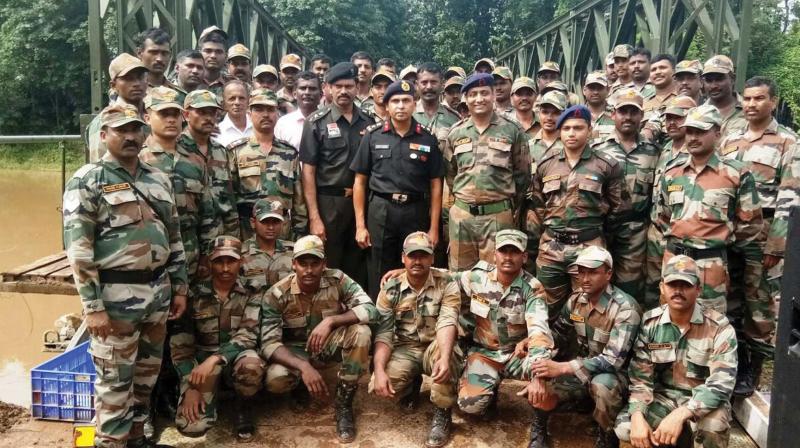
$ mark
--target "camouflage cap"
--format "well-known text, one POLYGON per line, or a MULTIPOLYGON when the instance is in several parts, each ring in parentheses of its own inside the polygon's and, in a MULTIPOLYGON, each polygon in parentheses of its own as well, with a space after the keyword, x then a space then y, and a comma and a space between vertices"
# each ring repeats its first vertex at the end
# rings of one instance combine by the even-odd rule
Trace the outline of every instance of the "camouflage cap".
POLYGON ((608 80, 604 72, 600 71, 596 71, 588 74, 584 83, 585 87, 586 86, 594 84, 598 84, 608 88, 608 80))
POLYGON ((371 84, 373 84, 379 79, 384 79, 391 83, 396 81, 397 79, 396 75, 392 72, 382 69, 380 70, 376 71, 373 75, 371 79, 371 84))
POLYGON ((678 96, 671 99, 665 105, 664 114, 674 115, 683 117, 687 115, 689 110, 697 106, 695 101, 691 98, 687 96, 678 96))
POLYGON ((734 65, 731 59, 724 55, 715 55, 706 61, 703 67, 702 75, 705 75, 711 73, 716 73, 725 74, 734 73, 734 65))
POLYGON ((409 234, 405 239, 403 245, 403 253, 407 255, 417 251, 422 251, 428 254, 433 254, 434 248, 432 241, 426 232, 419 231, 409 234))
POLYGON ((489 58, 482 58, 475 62, 475 63, 473 67, 473 72, 477 69, 479 65, 484 64, 488 65, 492 71, 495 69, 495 64, 493 60, 489 58))
POLYGON ((229 39, 228 38, 228 34, 223 30, 217 26, 215 24, 204 29, 201 33, 198 39, 199 40, 201 40, 208 35, 214 32, 216 32, 222 35, 225 40, 229 39))
POLYGON ((142 62, 140 59, 127 53, 122 53, 114 58, 109 65, 109 71, 110 79, 113 80, 120 76, 124 76, 131 71, 137 69, 143 69, 144 71, 148 71, 147 67, 142 62))
POLYGON ((513 83, 511 89, 511 93, 513 94, 520 89, 525 88, 530 88, 535 94, 537 86, 536 82, 532 78, 526 77, 518 77, 513 83))
POLYGON ((325 258, 324 245, 323 241, 318 236, 312 235, 308 235, 299 239, 294 243, 293 254, 293 259, 296 259, 304 255, 311 255, 323 259, 325 258))
POLYGON ((694 259, 684 255, 676 255, 669 259, 664 265, 662 271, 662 278, 664 283, 670 283, 674 281, 685 281, 693 285, 698 285, 700 281, 698 268, 694 259))
POLYGON ((281 59, 279 67, 282 72, 286 68, 295 68, 298 70, 302 70, 302 60, 299 55, 291 53, 284 55, 281 59))
POLYGON ((505 79, 510 81, 513 80, 513 75, 511 71, 508 67, 502 66, 498 66, 493 70, 492 75, 500 78, 505 79))
POLYGON ((158 86, 150 89, 148 94, 144 97, 144 105, 145 109, 149 109, 157 111, 172 108, 183 110, 183 106, 178 101, 178 92, 167 87, 162 86, 158 86))
POLYGON ((234 237, 226 235, 215 237, 212 246, 212 250, 209 259, 213 260, 220 257, 227 256, 237 259, 241 259, 241 247, 242 245, 240 240, 234 237))
POLYGON ((451 86, 458 86, 459 88, 463 85, 465 81, 464 77, 458 76, 453 76, 446 81, 444 87, 446 89, 451 86))
POLYGON ((614 54, 615 53, 611 52, 606 55, 605 62, 606 66, 609 66, 614 64, 614 54))
POLYGON ((643 106, 644 100, 642 96, 639 92, 634 89, 627 88, 619 91, 614 97, 614 110, 619 109, 625 106, 633 106, 640 110, 643 110, 643 106))
POLYGON ((569 266, 580 266, 590 268, 592 269, 597 268, 604 264, 610 268, 613 268, 613 261, 610 252, 604 248, 597 246, 587 246, 579 252, 577 259, 569 266))
POLYGON ((556 90, 561 92, 566 93, 568 92, 568 88, 566 84, 560 81, 553 81, 547 84, 546 84, 544 88, 542 89, 542 93, 545 93, 552 90, 556 90))
POLYGON ((555 62, 551 61, 545 61, 539 68, 537 71, 537 74, 546 71, 550 71, 555 72, 560 74, 561 72, 559 64, 555 62))
POLYGON ((567 107, 568 101, 566 95, 559 91, 555 90, 552 90, 538 97, 536 104, 539 108, 544 104, 548 104, 553 106, 560 111, 564 111, 567 107))
POLYGON ((134 105, 117 103, 106 107, 100 114, 99 121, 100 119, 101 126, 114 128, 119 127, 132 122, 140 123, 141 125, 145 125, 145 123, 140 117, 137 109, 134 105))
POLYGON ((416 75, 417 73, 417 68, 413 65, 410 64, 401 70, 399 77, 401 79, 405 79, 409 74, 413 74, 416 75))
POLYGON ((631 55, 633 49, 631 45, 627 44, 621 44, 614 47, 612 51, 612 54, 615 59, 618 58, 629 59, 631 55))
POLYGON ((212 107, 222 109, 215 94, 208 90, 196 90, 189 93, 184 100, 184 109, 194 108, 199 109, 199 108, 212 107))
POLYGON ((464 69, 462 67, 458 66, 450 66, 452 67, 448 67, 444 74, 444 77, 447 78, 454 76, 459 76, 462 78, 466 78, 466 73, 464 69))
POLYGON ((266 73, 272 74, 276 79, 279 78, 278 72, 276 68, 269 64, 261 64, 256 66, 252 74, 253 78, 257 78, 260 75, 266 73))
POLYGON ((703 64, 698 60, 682 60, 676 64, 674 72, 675 76, 680 73, 691 73, 697 75, 701 74, 703 71, 703 64))
POLYGON ((497 232, 495 238, 495 246, 497 250, 503 247, 510 245, 515 247, 521 251, 525 251, 527 247, 528 237, 524 232, 516 229, 504 229, 497 232))
POLYGON ((255 89, 250 93, 249 106, 257 105, 261 105, 277 107, 278 105, 278 98, 276 93, 271 90, 263 88, 255 89))
POLYGON ((251 58, 250 50, 241 43, 238 43, 228 48, 227 59, 229 61, 234 58, 239 57, 245 58, 249 61, 251 58))
POLYGON ((703 130, 708 130, 715 126, 721 126, 722 120, 719 110, 715 106, 709 105, 703 105, 690 109, 687 114, 687 117, 681 127, 690 127, 703 130))
POLYGON ((280 201, 276 200, 270 200, 265 198, 261 198, 255 203, 253 209, 253 214, 257 221, 262 221, 268 218, 276 218, 281 221, 285 221, 285 209, 280 201))

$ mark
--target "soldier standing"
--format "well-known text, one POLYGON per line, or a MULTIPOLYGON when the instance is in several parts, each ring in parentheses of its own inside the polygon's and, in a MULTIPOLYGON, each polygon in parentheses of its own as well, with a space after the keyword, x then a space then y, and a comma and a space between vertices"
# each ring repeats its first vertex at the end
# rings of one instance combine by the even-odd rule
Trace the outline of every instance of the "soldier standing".
POLYGON ((538 132, 541 127, 534 112, 537 97, 535 80, 527 77, 520 77, 513 81, 511 88, 511 104, 514 110, 504 115, 504 117, 517 123, 525 134, 532 139, 538 132))
POLYGON ((253 208, 253 214, 250 219, 254 235, 243 243, 241 276, 243 285, 252 293, 262 293, 280 280, 292 273, 291 258, 293 243, 279 239, 286 217, 286 211, 281 202, 276 200, 258 199, 253 208))
POLYGON ((541 126, 539 130, 529 141, 529 146, 531 162, 531 173, 535 171, 537 164, 548 151, 554 148, 558 149, 562 147, 559 130, 556 126, 559 117, 567 107, 567 99, 565 95, 558 91, 551 91, 538 98, 536 103, 537 107, 538 122, 541 126))
POLYGON ((609 89, 608 86, 609 82, 605 75, 601 72, 597 71, 588 74, 586 78, 582 92, 585 99, 585 104, 590 111, 592 116, 592 122, 593 138, 603 137, 613 132, 614 128, 614 121, 611 117, 613 109, 608 102, 609 89))
POLYGON ((309 393, 316 398, 328 396, 328 387, 314 366, 342 357, 334 401, 337 439, 343 443, 353 442, 356 432, 352 405, 361 373, 368 368, 371 333, 369 325, 376 322, 378 314, 374 305, 358 284, 340 270, 327 268, 323 242, 318 236, 310 235, 295 241, 293 257, 293 273, 280 281, 264 294, 262 301, 261 328, 261 356, 269 365, 266 375, 266 389, 273 394, 294 391, 302 383, 298 392, 300 402, 305 401, 303 395, 309 393))
POLYGON ((371 102, 367 104, 362 103, 361 109, 376 122, 387 121, 389 117, 386 106, 383 102, 383 97, 389 85, 397 79, 391 72, 382 71, 378 71, 372 76, 370 93, 372 98, 371 102))
POLYGON ((621 44, 614 47, 612 51, 614 62, 614 70, 617 76, 610 89, 610 94, 612 97, 619 89, 626 88, 635 88, 636 86, 633 81, 630 69, 629 62, 633 49, 629 44, 621 44))
POLYGON ((654 97, 656 93, 656 89, 650 81, 650 67, 652 55, 649 49, 641 47, 636 47, 631 53, 629 60, 629 67, 634 88, 645 100, 649 100, 654 97))
POLYGON ((674 82, 675 58, 669 54, 659 54, 654 57, 650 64, 651 79, 655 90, 653 96, 645 101, 643 105, 644 113, 644 120, 647 121, 661 113, 665 104, 672 98, 678 95, 676 82, 674 82))
MULTIPOLYGON (((227 68, 229 76, 234 77, 245 83, 249 86, 252 81, 252 77, 251 54, 249 49, 240 43, 238 43, 228 48, 227 59, 227 68)), ((222 92, 219 92, 217 96, 222 97, 222 92)))
POLYGON ((511 101, 511 88, 513 81, 513 74, 509 68, 500 66, 501 67, 496 67, 492 74, 495 80, 494 84, 495 94, 495 111, 503 115, 513 113, 514 111, 511 101))
POLYGON ((450 208, 449 225, 450 249, 449 265, 452 270, 470 269, 478 260, 489 260, 494 254, 494 234, 499 230, 518 227, 519 211, 530 181, 530 162, 527 139, 518 126, 494 112, 493 75, 481 73, 472 75, 462 88, 470 111, 470 117, 455 124, 448 135, 444 155, 449 158, 447 178, 448 185, 455 198, 454 207, 450 208))
POLYGON ((552 82, 560 80, 560 66, 556 62, 546 61, 538 68, 536 76, 537 88, 536 90, 541 93, 546 86, 552 82))
POLYGON ((169 177, 161 171, 140 162, 138 157, 144 138, 138 111, 132 105, 112 105, 99 114, 101 126, 100 138, 108 150, 98 162, 83 166, 75 173, 66 186, 63 203, 65 246, 85 315, 85 323, 91 336, 90 349, 97 374, 95 385, 96 426, 95 447, 150 447, 144 436, 144 422, 148 416, 151 392, 161 365, 166 320, 180 317, 186 307, 187 280, 178 214, 169 177))
POLYGON ((302 60, 298 55, 292 53, 282 56, 280 63, 280 75, 282 88, 276 92, 279 101, 282 101, 291 105, 289 112, 297 107, 297 99, 295 95, 297 84, 297 78, 299 73, 302 69, 302 60))
POLYGON ((722 118, 720 133, 721 137, 726 137, 729 133, 741 131, 748 125, 744 116, 741 98, 735 90, 735 77, 733 61, 725 55, 715 55, 704 63, 701 77, 704 91, 708 98, 705 104, 713 106, 717 108, 722 118))

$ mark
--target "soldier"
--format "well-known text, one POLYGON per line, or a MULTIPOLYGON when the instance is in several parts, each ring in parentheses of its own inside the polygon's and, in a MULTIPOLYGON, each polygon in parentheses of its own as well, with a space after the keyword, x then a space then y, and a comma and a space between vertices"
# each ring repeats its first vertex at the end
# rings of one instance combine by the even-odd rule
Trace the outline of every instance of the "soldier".
POLYGON ((443 75, 444 80, 447 81, 453 77, 457 77, 466 78, 466 72, 462 67, 458 66, 449 66, 443 75))
MULTIPOLYGON (((147 76, 148 70, 139 59, 127 53, 122 53, 111 61, 109 65, 110 87, 117 95, 116 99, 110 104, 133 105, 140 117, 144 114, 143 100, 147 90, 147 76)), ((86 131, 86 145, 88 149, 90 162, 96 162, 101 160, 107 149, 103 144, 100 134, 102 124, 98 115, 89 124, 86 131)), ((145 128, 145 135, 149 132, 145 128)))
POLYGON ((280 63, 280 76, 282 88, 276 92, 279 99, 291 105, 291 108, 287 109, 287 113, 293 111, 297 106, 297 101, 295 93, 297 86, 297 77, 302 68, 302 60, 298 55, 290 53, 283 56, 280 63))
POLYGON ((355 106, 362 107, 362 102, 370 100, 370 84, 372 76, 375 72, 374 61, 370 54, 364 51, 356 51, 351 57, 349 62, 355 66, 357 77, 357 82, 356 91, 353 100, 355 106))
POLYGON ((418 76, 416 87, 419 91, 420 98, 413 113, 413 119, 427 128, 443 143, 449 130, 459 119, 457 112, 441 102, 442 88, 442 69, 435 63, 429 62, 421 65, 418 70, 418 76))
POLYGON ((270 363, 266 375, 266 389, 272 393, 284 393, 298 389, 299 401, 306 401, 302 396, 310 392, 315 399, 328 396, 328 387, 314 366, 341 358, 334 404, 337 437, 342 444, 352 442, 355 437, 355 426, 352 405, 361 373, 368 368, 371 332, 368 325, 377 322, 378 313, 371 300, 356 282, 339 270, 327 268, 323 241, 314 234, 296 240, 292 263, 294 272, 276 284, 262 296, 261 331, 261 357, 270 363))
POLYGON ((737 342, 734 331, 725 316, 711 309, 703 308, 697 301, 701 294, 702 284, 700 270, 692 258, 680 255, 671 258, 665 263, 661 288, 666 304, 645 313, 633 350, 633 357, 628 370, 630 386, 629 408, 618 415, 615 430, 620 440, 629 442, 636 448, 649 448, 653 446, 682 446, 727 448, 730 426, 730 399, 735 379, 737 342))
POLYGON ((743 278, 732 279, 743 284, 747 305, 752 311, 765 309, 758 292, 762 268, 762 248, 766 235, 762 231, 763 217, 752 173, 740 161, 721 158, 715 150, 722 122, 719 112, 714 106, 704 105, 690 110, 683 125, 686 133, 685 145, 691 157, 677 160, 668 165, 660 183, 657 205, 658 225, 665 229, 666 249, 664 255, 665 262, 676 254, 693 256, 702 272, 702 286, 698 302, 704 308, 711 308, 721 313, 726 313, 730 277, 728 271, 727 248, 734 247, 742 253, 746 263, 743 278))
POLYGON ((258 199, 253 208, 253 214, 250 219, 254 235, 243 243, 242 254, 243 259, 241 271, 243 285, 253 294, 260 294, 264 292, 280 280, 292 273, 291 259, 293 242, 279 239, 287 213, 282 203, 276 200, 258 199))
POLYGON ((548 151, 553 148, 558 149, 562 147, 560 139, 560 133, 556 125, 558 119, 561 114, 567 107, 567 97, 560 92, 554 90, 543 95, 537 99, 537 109, 538 121, 542 128, 529 140, 529 147, 531 159, 531 171, 534 172, 537 164, 548 151))
POLYGON ((398 399, 408 407, 412 406, 419 391, 423 374, 431 376, 431 401, 434 405, 434 414, 429 435, 425 443, 426 447, 440 447, 447 443, 452 425, 452 408, 456 401, 456 389, 463 357, 460 350, 454 347, 457 334, 457 323, 461 302, 458 284, 451 279, 448 271, 431 267, 435 245, 425 232, 415 232, 407 236, 403 244, 402 258, 405 269, 401 275, 388 281, 382 288, 377 300, 379 319, 375 338, 373 375, 369 386, 370 392, 385 398, 398 399))
POLYGON ((330 57, 324 54, 314 54, 311 59, 311 71, 315 73, 319 78, 321 82, 327 72, 331 67, 332 61, 330 57))
POLYGON ((612 84, 616 82, 618 78, 618 76, 615 70, 615 66, 614 55, 613 51, 606 55, 605 62, 605 69, 606 77, 609 83, 612 84))
POLYGON ((590 245, 605 246, 606 242, 605 233, 612 234, 619 229, 616 223, 620 215, 630 209, 630 199, 621 165, 610 156, 592 149, 588 144, 591 133, 591 114, 585 106, 572 106, 562 113, 555 126, 559 129, 563 148, 549 151, 536 166, 529 197, 533 220, 527 223, 529 232, 533 235, 531 248, 539 247, 536 262, 538 277, 547 292, 550 319, 555 320, 571 290, 568 266, 574 262, 580 250, 590 245))
POLYGON ((98 447, 140 447, 151 446, 144 436, 143 424, 149 414, 150 396, 161 364, 166 320, 179 318, 186 307, 187 280, 178 213, 168 175, 139 161, 138 155, 144 140, 143 123, 135 106, 116 104, 104 109, 99 116, 101 125, 100 138, 108 150, 100 161, 83 166, 75 173, 66 186, 63 203, 65 247, 85 315, 84 321, 91 336, 90 349, 97 374, 95 385, 96 429, 94 444, 98 447))
POLYGON ((650 63, 652 55, 649 49, 641 47, 636 47, 631 53, 629 60, 629 67, 634 88, 639 92, 646 101, 650 99, 655 95, 656 90, 650 80, 650 63))
MULTIPOLYGON (((552 379, 551 387, 548 391, 563 408, 569 402, 580 401, 590 397, 594 404, 594 419, 600 429, 595 448, 618 447, 618 441, 614 432, 614 422, 623 405, 628 382, 625 371, 641 319, 641 310, 635 299, 611 283, 613 264, 611 255, 606 249, 590 246, 581 251, 572 266, 578 269, 577 277, 582 288, 573 292, 561 312, 555 325, 561 334, 570 334, 573 328, 577 337, 578 352, 576 357, 568 361, 558 362, 549 359, 533 362, 531 374, 539 378, 552 379)), ((535 420, 537 437, 543 443, 546 437, 549 411, 542 410, 540 419, 535 420)))
POLYGON ((444 85, 443 100, 442 102, 453 110, 456 110, 461 97, 461 89, 463 86, 465 78, 460 76, 454 76, 447 79, 444 85))
POLYGON ((501 114, 509 114, 514 112, 514 109, 511 103, 511 88, 513 81, 513 75, 508 67, 504 67, 500 66, 495 68, 493 72, 493 76, 495 79, 494 85, 495 93, 495 110, 501 114))
POLYGON ((475 62, 473 69, 473 74, 482 73, 486 73, 490 74, 494 71, 495 67, 494 61, 489 58, 482 58, 475 62))
POLYGON ((615 123, 611 116, 613 109, 608 102, 609 89, 608 86, 609 82, 605 75, 600 71, 596 71, 588 74, 586 78, 582 92, 585 99, 585 104, 590 111, 592 116, 592 128, 593 132, 592 139, 601 138, 613 132, 615 123))
POLYGON ((396 63, 393 59, 389 58, 380 58, 377 63, 376 71, 383 71, 391 73, 396 75, 396 63))
POLYGON ((744 116, 741 98, 735 90, 735 76, 733 62, 727 56, 717 55, 707 60, 703 66, 702 77, 703 89, 708 98, 705 104, 715 106, 723 119, 720 131, 720 135, 724 137, 731 133, 740 131, 747 127, 747 122, 744 116))
POLYGON ((413 84, 416 84, 418 77, 418 73, 417 68, 412 64, 410 64, 400 71, 399 78, 401 80, 405 80, 413 84))
POLYGON ((253 137, 236 141, 227 147, 232 159, 232 174, 242 235, 249 239, 252 235, 253 230, 250 219, 253 214, 253 206, 258 199, 268 197, 280 201, 290 216, 290 225, 285 225, 281 233, 281 238, 288 239, 291 235, 302 236, 307 234, 308 217, 300 176, 300 167, 298 159, 298 151, 288 143, 274 138, 274 128, 277 121, 278 98, 274 92, 264 89, 257 89, 251 92, 249 102, 249 110, 254 127, 253 137))
POLYGON ((201 35, 198 41, 198 48, 203 57, 205 73, 203 79, 204 84, 203 88, 212 92, 216 95, 221 95, 223 87, 225 82, 232 78, 224 72, 226 60, 226 47, 227 34, 218 29, 201 35))
POLYGON ((307 71, 302 71, 297 76, 297 86, 295 90, 295 95, 297 99, 297 110, 282 116, 278 120, 274 131, 276 139, 286 141, 299 151, 303 128, 306 118, 318 109, 322 93, 321 81, 313 72, 307 71))
POLYGON ((652 199, 653 204, 650 210, 650 222, 647 234, 647 240, 645 274, 645 285, 643 309, 650 310, 660 305, 659 301, 660 293, 659 288, 665 248, 664 232, 667 230, 658 223, 656 205, 659 195, 660 180, 668 164, 678 157, 684 159, 689 156, 685 146, 685 128, 682 127, 689 110, 696 107, 696 103, 690 97, 681 95, 674 98, 667 103, 663 113, 666 134, 669 139, 665 144, 659 156, 654 172, 652 199))
POLYGON ((319 236, 326 244, 327 263, 333 268, 341 268, 364 285, 366 277, 363 264, 364 254, 357 246, 355 238, 355 218, 352 197, 354 174, 349 168, 365 129, 374 122, 352 102, 356 92, 356 69, 352 63, 339 63, 328 72, 326 80, 335 102, 306 117, 300 147, 300 160, 303 164, 303 186, 309 215, 309 233, 319 236))
POLYGON ((262 64, 255 67, 253 71, 253 88, 256 89, 260 88, 275 91, 279 90, 278 87, 280 83, 279 80, 279 75, 277 70, 274 66, 267 64, 262 64))
POLYGON ((189 49, 179 52, 176 57, 175 72, 175 89, 179 94, 178 101, 183 106, 186 95, 190 92, 198 89, 202 83, 204 70, 202 54, 198 50, 189 49))
POLYGON ((216 210, 217 217, 221 222, 220 234, 238 237, 240 233, 238 214, 236 208, 236 199, 233 188, 229 155, 225 148, 213 141, 210 137, 216 128, 217 121, 216 117, 221 108, 215 95, 210 90, 195 90, 186 97, 184 104, 184 117, 187 122, 186 128, 178 139, 178 144, 189 151, 199 154, 203 157, 211 182, 210 186, 216 210))
POLYGON ((614 62, 614 70, 617 76, 617 80, 611 85, 610 94, 613 97, 617 90, 624 88, 635 88, 630 69, 629 62, 633 49, 629 44, 621 44, 614 47, 612 51, 614 62))
MULTIPOLYGON (((778 100, 775 82, 769 78, 757 76, 747 80, 743 93, 743 104, 747 125, 742 131, 728 134, 719 145, 722 158, 735 159, 745 163, 753 175, 764 218, 763 232, 767 234, 770 230, 777 205, 777 195, 784 173, 788 172, 792 154, 795 150, 797 138, 793 132, 778 123, 773 116, 778 100)), ((758 293, 763 296, 759 301, 764 305, 764 309, 737 309, 738 313, 729 312, 731 322, 739 335, 744 321, 745 341, 739 342, 739 357, 740 363, 734 395, 749 397, 757 386, 763 361, 772 357, 775 351, 772 341, 775 325, 775 301, 780 291, 783 264, 776 259, 764 256, 764 271, 758 293)), ((741 257, 730 257, 729 269, 742 271, 741 257)), ((733 299, 741 301, 741 294, 736 294, 734 287, 729 302, 733 299)), ((733 278, 739 277, 734 273, 733 278)))
POLYGON ((449 225, 450 248, 449 267, 454 270, 470 269, 478 260, 489 260, 494 254, 494 235, 497 230, 518 227, 519 211, 530 180, 530 162, 527 139, 518 126, 494 112, 494 79, 490 74, 479 73, 471 76, 462 88, 470 111, 470 117, 456 123, 448 134, 444 154, 449 158, 447 178, 448 185, 455 198, 454 207, 450 208, 449 225))
POLYGON ((227 70, 229 75, 236 78, 245 83, 249 84, 252 80, 252 76, 251 57, 250 50, 242 44, 238 43, 229 48, 227 54, 227 70))
POLYGON ((170 46, 170 37, 168 33, 160 28, 150 28, 136 35, 137 46, 136 49, 136 55, 141 61, 148 71, 147 81, 148 85, 148 91, 154 87, 160 86, 164 86, 174 90, 178 88, 166 78, 165 73, 169 66, 172 58, 172 52, 170 46))
POLYGON ((531 139, 538 133, 541 128, 540 124, 534 112, 534 108, 537 98, 535 81, 527 77, 520 77, 515 80, 511 87, 511 103, 513 111, 504 115, 505 117, 517 123, 525 134, 531 139))
POLYGON ((248 84, 236 79, 227 82, 223 88, 222 103, 225 112, 225 116, 219 124, 219 134, 213 138, 221 145, 226 147, 235 141, 249 138, 253 133, 253 126, 248 111, 249 93, 250 89, 248 84))
POLYGON ((657 115, 663 110, 663 106, 672 98, 678 95, 676 83, 674 81, 675 57, 669 54, 659 54, 654 57, 650 63, 650 77, 654 90, 653 96, 645 101, 643 106, 645 122, 657 115))
POLYGON ((376 122, 382 122, 389 119, 388 112, 386 106, 383 102, 383 97, 389 85, 397 79, 392 73, 384 71, 378 71, 372 76, 371 85, 371 89, 372 101, 366 104, 362 103, 362 110, 376 122))
POLYGON ((614 253, 617 260, 613 283, 618 287, 642 303, 644 286, 645 252, 650 211, 652 204, 652 196, 654 172, 661 151, 658 146, 644 140, 639 133, 643 112, 643 97, 632 88, 618 91, 612 116, 615 122, 615 131, 602 141, 597 141, 592 145, 594 150, 616 159, 622 169, 626 184, 631 200, 631 208, 628 212, 617 217, 618 231, 610 235, 610 251, 614 253))
POLYGON ((546 61, 538 68, 536 77, 537 87, 537 91, 543 94, 542 90, 551 82, 560 80, 560 66, 556 62, 546 61))
POLYGON ((202 437, 217 421, 218 393, 221 381, 235 390, 236 432, 238 441, 248 441, 254 437, 255 427, 251 412, 256 394, 260 389, 264 378, 265 366, 256 350, 260 319, 260 295, 250 295, 239 279, 239 270, 242 263, 241 242, 232 236, 222 236, 215 239, 210 257, 211 279, 193 283, 190 293, 190 310, 180 322, 177 332, 171 339, 172 360, 181 378, 181 399, 175 423, 180 434, 190 437, 202 437))
MULTIPOLYGON (((702 104, 701 95, 702 83, 700 77, 703 66, 698 60, 685 60, 678 63, 675 68, 673 77, 676 85, 676 95, 686 96, 692 99, 696 105, 702 104)), ((666 119, 661 109, 658 113, 652 114, 643 127, 643 136, 648 140, 661 143, 666 139, 670 138, 665 129, 665 123, 666 119)))

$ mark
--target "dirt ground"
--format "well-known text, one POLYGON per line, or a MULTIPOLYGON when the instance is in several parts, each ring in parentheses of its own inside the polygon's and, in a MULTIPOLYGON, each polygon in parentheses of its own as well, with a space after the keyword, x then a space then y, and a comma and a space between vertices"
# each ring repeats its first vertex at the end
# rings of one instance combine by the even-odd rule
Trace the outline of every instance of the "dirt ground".
POLYGON ((29 419, 30 413, 27 409, 14 405, 0 402, 0 433, 4 433, 16 424, 29 419))

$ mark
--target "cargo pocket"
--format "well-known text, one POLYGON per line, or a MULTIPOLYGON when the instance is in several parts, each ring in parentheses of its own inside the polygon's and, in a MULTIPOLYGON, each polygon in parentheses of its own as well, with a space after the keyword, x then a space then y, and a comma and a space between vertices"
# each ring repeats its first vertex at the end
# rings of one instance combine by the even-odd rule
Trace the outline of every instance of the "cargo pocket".
POLYGON ((464 169, 468 169, 474 166, 475 162, 475 158, 472 143, 464 143, 455 147, 453 154, 456 159, 459 172, 463 171, 464 169))
POLYGON ((246 162, 249 163, 256 163, 255 166, 242 167, 242 163, 239 164, 239 180, 244 193, 258 194, 261 190, 261 169, 260 162, 246 162))
POLYGON ((90 352, 93 358, 94 363, 97 375, 105 382, 109 383, 118 381, 119 377, 119 368, 114 359, 114 349, 113 345, 105 344, 93 338, 90 343, 90 352))
POLYGON ((109 215, 109 223, 110 227, 121 227, 141 221, 142 217, 142 212, 136 196, 132 189, 127 189, 103 194, 103 199, 110 206, 109 215))
POLYGON ((490 141, 488 144, 489 152, 486 161, 489 165, 510 170, 512 169, 511 164, 511 143, 500 141, 490 141))
POLYGON ((508 311, 505 313, 507 322, 507 330, 509 338, 514 339, 520 339, 527 336, 527 329, 524 312, 520 312, 516 311, 508 311))

